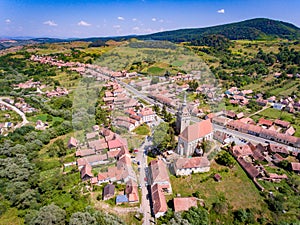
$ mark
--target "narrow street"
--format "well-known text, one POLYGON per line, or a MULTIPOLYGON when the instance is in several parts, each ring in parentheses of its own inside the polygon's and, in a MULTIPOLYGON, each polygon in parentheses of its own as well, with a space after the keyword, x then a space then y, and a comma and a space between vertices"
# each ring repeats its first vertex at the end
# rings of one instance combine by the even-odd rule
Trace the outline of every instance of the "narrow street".
POLYGON ((30 122, 27 119, 25 114, 20 110, 14 106, 2 100, 2 98, 0 98, 0 104, 2 104, 6 106, 17 113, 18 114, 20 115, 23 121, 15 126, 15 128, 19 128, 27 124, 28 123, 30 122))
POLYGON ((140 211, 144 216, 143 221, 143 225, 147 225, 150 224, 150 220, 152 219, 150 205, 150 201, 149 199, 150 193, 148 193, 147 182, 148 173, 147 175, 148 168, 147 163, 147 156, 145 153, 147 148, 150 144, 147 139, 146 137, 145 140, 143 144, 138 150, 137 154, 136 155, 136 159, 139 163, 139 175, 138 179, 140 187, 141 187, 142 197, 140 207, 140 211))

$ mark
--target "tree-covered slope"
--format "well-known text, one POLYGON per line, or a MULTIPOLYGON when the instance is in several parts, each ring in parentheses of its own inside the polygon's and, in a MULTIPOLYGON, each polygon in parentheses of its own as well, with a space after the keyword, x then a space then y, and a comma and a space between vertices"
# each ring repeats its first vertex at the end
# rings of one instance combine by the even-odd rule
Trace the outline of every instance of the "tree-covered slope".
POLYGON ((143 39, 166 40, 178 42, 185 41, 191 41, 196 40, 204 36, 214 34, 220 34, 232 40, 245 39, 253 40, 257 39, 274 38, 281 38, 296 39, 300 37, 300 28, 299 28, 292 24, 280 21, 262 18, 258 18, 240 22, 210 27, 205 28, 201 28, 183 29, 171 31, 161 32, 153 34, 141 36, 138 36, 139 39, 143 39))

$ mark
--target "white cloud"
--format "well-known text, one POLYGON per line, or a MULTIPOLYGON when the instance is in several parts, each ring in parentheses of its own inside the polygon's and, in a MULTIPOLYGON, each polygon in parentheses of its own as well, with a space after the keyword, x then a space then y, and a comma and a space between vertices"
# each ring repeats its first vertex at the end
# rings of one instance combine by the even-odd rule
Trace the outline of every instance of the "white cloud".
POLYGON ((5 22, 6 23, 8 24, 12 22, 11 21, 10 19, 6 19, 5 22))
POLYGON ((119 25, 115 25, 112 27, 118 29, 122 27, 119 25))
POLYGON ((133 18, 132 21, 134 21, 134 22, 138 20, 135 18, 133 18))
POLYGON ((54 21, 48 20, 49 21, 45 21, 43 24, 50 26, 57 26, 57 25, 54 21))
POLYGON ((221 9, 217 11, 219 14, 224 14, 225 12, 225 10, 223 9, 221 9))
POLYGON ((152 20, 154 23, 157 19, 156 18, 152 18, 152 20))
POLYGON ((160 19, 159 22, 162 23, 165 21, 162 19, 160 19))
POLYGON ((81 20, 80 23, 79 21, 77 25, 80 26, 90 26, 92 25, 86 22, 81 20))
POLYGON ((132 30, 137 31, 141 29, 138 27, 133 27, 132 30))
POLYGON ((125 20, 124 17, 120 16, 116 18, 119 20, 125 20))

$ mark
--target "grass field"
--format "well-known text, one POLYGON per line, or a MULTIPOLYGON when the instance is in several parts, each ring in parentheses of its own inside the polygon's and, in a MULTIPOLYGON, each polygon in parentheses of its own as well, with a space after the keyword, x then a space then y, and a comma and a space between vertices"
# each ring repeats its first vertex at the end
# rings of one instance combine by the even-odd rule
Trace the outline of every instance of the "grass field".
POLYGON ((206 206, 210 208, 214 202, 218 201, 218 200, 222 195, 226 198, 228 202, 233 208, 233 210, 241 208, 248 208, 265 209, 266 206, 263 200, 258 191, 252 182, 247 176, 241 167, 237 165, 232 169, 230 169, 228 173, 224 171, 225 167, 219 165, 213 162, 211 166, 211 170, 209 173, 199 174, 195 174, 190 176, 182 177, 177 178, 171 175, 171 180, 173 192, 174 197, 179 193, 183 196, 190 196, 196 191, 200 191, 200 196, 204 201, 206 206), (222 182, 216 182, 213 178, 209 178, 202 183, 200 181, 207 178, 211 174, 218 172, 222 177, 222 182))
MULTIPOLYGON (((141 72, 157 75, 162 75, 167 69, 172 73, 176 73, 176 71, 184 71, 189 72, 192 70, 201 70, 204 68, 208 69, 208 67, 201 58, 188 49, 178 46, 174 49, 162 48, 133 48, 125 44, 118 47, 112 49, 101 56, 95 63, 102 66, 106 66, 111 69, 114 70, 130 69, 135 63, 142 63, 138 70, 141 72)), ((205 74, 204 69, 202 74, 205 74)))
MULTIPOLYGON (((33 122, 38 122, 36 121, 40 120, 44 122, 48 121, 47 120, 47 118, 48 114, 40 114, 36 115, 32 117, 28 118, 29 120, 33 122)), ((60 117, 53 117, 52 115, 52 119, 51 123, 54 123, 55 121, 62 122, 64 119, 60 117)))
POLYGON ((148 125, 147 124, 143 124, 141 125, 135 129, 134 129, 133 133, 134 132, 139 135, 149 135, 150 133, 150 129, 148 125))

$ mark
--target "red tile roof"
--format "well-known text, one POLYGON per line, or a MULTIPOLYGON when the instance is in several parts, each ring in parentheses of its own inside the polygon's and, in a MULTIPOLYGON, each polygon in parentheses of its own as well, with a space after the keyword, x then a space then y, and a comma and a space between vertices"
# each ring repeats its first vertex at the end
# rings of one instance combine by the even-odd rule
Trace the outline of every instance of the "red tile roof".
POLYGON ((194 157, 190 158, 180 158, 176 161, 176 165, 175 163, 177 169, 186 169, 195 168, 206 167, 210 166, 210 163, 207 157, 194 157))
POLYGON ((153 180, 153 183, 160 182, 166 182, 170 183, 169 176, 166 165, 165 165, 163 161, 159 159, 155 159, 157 160, 152 160, 149 164, 151 176, 153 180))
POLYGON ((124 144, 118 139, 114 139, 116 140, 112 140, 108 141, 108 148, 111 149, 121 148, 124 144))
POLYGON ((249 145, 235 145, 232 150, 233 154, 237 157, 241 156, 245 156, 252 155, 253 153, 249 145))
POLYGON ((121 150, 111 150, 113 151, 108 151, 107 154, 108 158, 113 158, 118 156, 121 150))
POLYGON ((239 158, 237 159, 241 166, 248 174, 251 178, 254 178, 258 176, 259 174, 259 172, 256 167, 251 164, 253 163, 246 162, 243 158, 239 158))
POLYGON ((128 198, 129 202, 138 202, 139 200, 138 190, 138 186, 136 182, 134 182, 131 178, 126 184, 125 192, 128 198))
POLYGON ((275 153, 279 153, 288 155, 289 153, 289 152, 285 146, 280 145, 270 144, 268 147, 271 152, 275 153))
POLYGON ((168 207, 167 208, 167 203, 163 192, 161 187, 157 184, 156 184, 151 187, 151 191, 153 204, 153 210, 154 214, 161 213, 163 213, 167 211, 168 207))
POLYGON ((290 135, 290 136, 294 135, 296 131, 295 130, 292 125, 291 127, 286 130, 285 134, 290 135))
POLYGON ((103 150, 108 148, 108 147, 107 143, 101 140, 94 140, 89 142, 88 141, 88 145, 91 149, 92 148, 96 150, 103 150))
POLYGON ((258 123, 262 125, 271 126, 273 125, 273 121, 262 118, 260 118, 258 123))
POLYGON ((87 164, 81 169, 80 174, 82 179, 86 176, 91 177, 89 178, 93 177, 92 171, 92 167, 88 164, 87 164))
POLYGON ((290 122, 285 121, 277 119, 274 121, 275 124, 282 127, 287 128, 290 126, 290 122))
POLYGON ((76 157, 80 157, 78 156, 82 157, 90 155, 94 155, 96 153, 94 149, 83 149, 85 150, 80 150, 76 151, 76 157))
POLYGON ((189 208, 193 207, 197 207, 197 199, 194 197, 178 197, 173 199, 174 207, 174 211, 177 212, 185 211, 189 210, 189 208))
POLYGON ((213 127, 211 122, 208 118, 207 120, 203 120, 199 122, 189 126, 179 135, 182 138, 188 141, 188 142, 202 138, 209 134, 213 132, 213 127))
POLYGON ((68 147, 77 147, 78 141, 73 137, 71 137, 68 142, 68 147))
POLYGON ((293 171, 300 172, 300 163, 295 162, 291 162, 291 166, 293 171))
POLYGON ((143 116, 154 115, 155 114, 152 109, 153 108, 143 108, 140 110, 140 114, 143 116))

